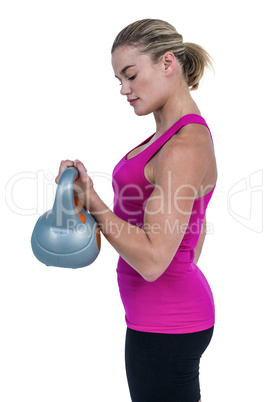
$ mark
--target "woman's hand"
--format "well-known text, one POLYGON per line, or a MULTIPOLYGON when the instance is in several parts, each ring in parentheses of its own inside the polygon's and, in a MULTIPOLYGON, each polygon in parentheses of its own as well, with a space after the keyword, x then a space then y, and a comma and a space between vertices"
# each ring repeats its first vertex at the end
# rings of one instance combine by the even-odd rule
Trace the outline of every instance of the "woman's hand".
POLYGON ((87 170, 82 162, 78 160, 70 161, 72 160, 65 160, 60 163, 59 172, 55 180, 56 183, 58 183, 60 177, 63 171, 69 167, 73 167, 72 166, 76 167, 79 172, 79 176, 77 180, 75 181, 74 186, 74 192, 75 194, 86 208, 89 209, 90 201, 90 196, 93 189, 93 183, 92 179, 88 176, 87 171, 87 170))

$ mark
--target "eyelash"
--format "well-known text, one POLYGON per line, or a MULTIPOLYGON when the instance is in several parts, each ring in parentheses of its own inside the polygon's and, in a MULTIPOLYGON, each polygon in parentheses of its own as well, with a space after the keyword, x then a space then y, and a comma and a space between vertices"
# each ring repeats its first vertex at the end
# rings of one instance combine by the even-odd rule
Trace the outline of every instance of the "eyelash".
MULTIPOLYGON (((132 81, 136 78, 137 74, 134 75, 134 76, 127 78, 127 80, 131 80, 132 81)), ((121 81, 119 85, 122 86, 122 82, 121 81)))

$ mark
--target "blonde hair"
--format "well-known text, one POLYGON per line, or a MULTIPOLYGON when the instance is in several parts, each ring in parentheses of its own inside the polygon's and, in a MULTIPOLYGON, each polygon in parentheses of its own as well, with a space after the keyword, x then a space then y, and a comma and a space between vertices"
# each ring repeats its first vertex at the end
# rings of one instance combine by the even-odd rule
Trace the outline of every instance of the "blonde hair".
POLYGON ((129 46, 137 46, 142 54, 150 54, 153 62, 157 63, 166 52, 172 52, 181 65, 188 87, 192 90, 196 90, 207 66, 213 68, 212 59, 208 53, 199 45, 192 43, 183 43, 183 37, 176 30, 173 26, 165 21, 157 19, 144 19, 135 22, 124 28, 116 37, 112 46, 112 54, 118 47, 129 46))

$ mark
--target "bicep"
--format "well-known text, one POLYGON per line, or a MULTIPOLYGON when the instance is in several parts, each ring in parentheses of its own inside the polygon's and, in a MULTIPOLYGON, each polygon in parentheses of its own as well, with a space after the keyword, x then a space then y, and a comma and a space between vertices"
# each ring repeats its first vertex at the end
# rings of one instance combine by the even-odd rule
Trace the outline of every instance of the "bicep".
POLYGON ((163 151, 159 162, 155 170, 155 188, 147 202, 144 219, 144 228, 149 238, 156 253, 156 257, 159 262, 159 269, 165 270, 172 260, 182 240, 190 218, 194 201, 197 196, 197 192, 202 181, 204 168, 200 167, 200 160, 197 160, 195 152, 186 152, 182 147, 178 150, 167 149, 163 151))
POLYGON ((157 252, 157 259, 163 267, 167 267, 173 258, 180 244, 183 237, 189 221, 193 203, 190 196, 186 191, 182 191, 180 196, 171 190, 165 191, 164 188, 158 186, 153 192, 147 203, 144 221, 144 229, 152 245, 157 252))

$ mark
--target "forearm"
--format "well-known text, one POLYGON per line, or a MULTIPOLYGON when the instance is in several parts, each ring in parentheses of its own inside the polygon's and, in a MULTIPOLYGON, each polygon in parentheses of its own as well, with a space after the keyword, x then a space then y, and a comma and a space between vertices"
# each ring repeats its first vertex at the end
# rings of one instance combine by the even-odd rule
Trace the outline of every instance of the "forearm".
POLYGON ((148 235, 144 230, 123 220, 112 212, 93 189, 90 198, 88 205, 86 205, 92 215, 96 220, 102 233, 123 259, 139 273, 144 279, 149 280, 154 262, 154 255, 155 255, 152 244, 148 235))

